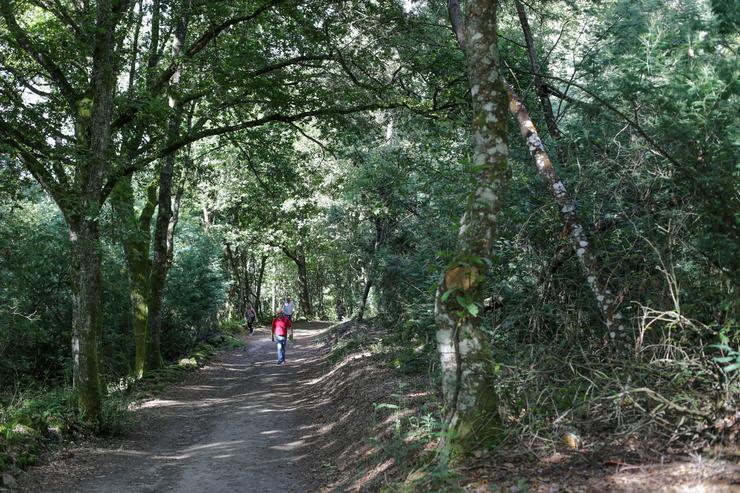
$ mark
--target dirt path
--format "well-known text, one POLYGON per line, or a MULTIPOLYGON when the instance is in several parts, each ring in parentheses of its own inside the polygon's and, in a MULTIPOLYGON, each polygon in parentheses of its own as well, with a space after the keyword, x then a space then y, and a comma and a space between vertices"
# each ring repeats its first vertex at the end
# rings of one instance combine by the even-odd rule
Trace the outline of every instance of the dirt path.
POLYGON ((275 345, 270 340, 268 329, 258 329, 253 336, 246 338, 248 349, 226 352, 211 364, 188 376, 185 381, 170 388, 157 398, 143 402, 135 412, 136 428, 128 435, 119 439, 98 440, 63 451, 57 459, 29 474, 22 483, 24 491, 65 492, 234 492, 302 492, 316 489, 307 466, 315 429, 308 421, 312 404, 301 387, 321 371, 317 338, 329 325, 320 323, 296 324, 295 341, 288 346, 286 366, 276 366, 275 345))

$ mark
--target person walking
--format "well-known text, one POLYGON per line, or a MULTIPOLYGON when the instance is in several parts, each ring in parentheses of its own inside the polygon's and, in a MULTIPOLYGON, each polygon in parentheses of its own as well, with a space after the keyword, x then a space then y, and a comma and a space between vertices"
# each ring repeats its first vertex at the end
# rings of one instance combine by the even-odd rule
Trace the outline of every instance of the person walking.
POLYGON ((272 341, 277 343, 277 365, 285 365, 285 354, 289 331, 290 333, 290 339, 293 340, 293 329, 291 320, 287 317, 282 309, 278 310, 276 318, 272 322, 272 341))
POLYGON ((285 303, 283 305, 282 309, 286 317, 292 322, 292 318, 295 308, 295 306, 291 298, 287 298, 285 303))
POLYGON ((249 335, 252 335, 254 331, 254 324, 256 320, 256 312, 254 308, 253 308, 251 304, 247 304, 245 311, 245 317, 247 325, 249 331, 249 335))
POLYGON ((336 312, 337 318, 340 322, 345 317, 346 311, 344 304, 340 301, 339 300, 336 306, 336 312))

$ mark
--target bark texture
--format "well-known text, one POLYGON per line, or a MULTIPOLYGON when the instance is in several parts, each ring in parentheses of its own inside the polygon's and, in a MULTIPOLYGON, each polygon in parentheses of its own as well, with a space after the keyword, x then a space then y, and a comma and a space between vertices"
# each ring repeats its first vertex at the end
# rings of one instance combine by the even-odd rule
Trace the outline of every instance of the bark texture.
POLYGON ((73 382, 83 411, 88 422, 96 424, 100 413, 103 388, 99 379, 99 346, 102 333, 101 320, 101 301, 100 294, 102 290, 101 271, 100 235, 96 217, 92 219, 77 218, 69 220, 70 237, 74 263, 73 318, 72 350, 73 356, 73 382))
POLYGON ((146 201, 137 219, 134 207, 134 196, 131 178, 129 177, 120 181, 115 187, 112 198, 112 203, 121 224, 122 235, 121 242, 123 246, 129 278, 129 292, 132 314, 132 325, 135 343, 134 374, 135 378, 141 378, 144 372, 146 357, 146 344, 148 329, 148 318, 149 288, 151 269, 151 262, 149 255, 151 234, 150 230, 152 218, 156 207, 157 191, 157 182, 153 183, 148 187, 146 201))
MULTIPOLYGON (((172 264, 174 233, 178 217, 178 207, 173 208, 172 194, 174 169, 177 153, 172 151, 162 159, 159 172, 158 208, 154 234, 152 270, 150 277, 146 357, 146 370, 161 368, 163 363, 161 353, 162 303, 167 274, 172 264)), ((179 137, 184 113, 179 100, 179 88, 180 72, 178 68, 171 77, 168 91, 169 97, 170 114, 167 133, 169 142, 176 142, 179 137)), ((191 0, 184 2, 176 25, 172 47, 172 58, 177 60, 182 53, 187 34, 191 0)), ((177 206, 179 201, 175 200, 177 206)))
POLYGON ((443 393, 447 410, 446 424, 449 432, 444 447, 451 446, 454 452, 466 453, 495 432, 494 420, 497 415, 497 403, 491 383, 489 365, 491 358, 488 343, 479 328, 480 320, 477 316, 477 308, 483 305, 484 294, 481 289, 497 228, 497 220, 510 174, 506 136, 507 96, 499 71, 496 18, 497 2, 492 0, 470 0, 464 13, 458 1, 450 0, 448 4, 450 17, 457 40, 466 57, 466 68, 472 99, 473 119, 472 128, 477 184, 469 196, 465 213, 461 221, 456 261, 452 263, 441 280, 437 290, 435 307, 438 349, 441 361, 443 393))
POLYGON ((79 104, 78 134, 82 143, 88 142, 87 156, 74 179, 81 192, 77 201, 79 208, 72 213, 66 213, 75 263, 76 285, 73 306, 73 328, 74 382, 81 406, 89 423, 98 425, 103 391, 99 375, 99 348, 102 334, 101 317, 101 268, 100 235, 98 223, 102 198, 102 187, 109 168, 112 111, 115 83, 113 56, 114 44, 114 18, 111 0, 99 0, 96 6, 96 30, 93 54, 93 68, 91 76, 92 101, 79 104), (87 117, 87 107, 92 107, 87 117))
POLYGON ((521 134, 526 141, 530 153, 534 159, 538 174, 543 180, 558 206, 573 249, 589 288, 592 292, 607 329, 610 339, 616 347, 625 348, 632 337, 627 328, 626 321, 619 309, 618 301, 601 274, 598 263, 592 252, 584 227, 577 214, 575 202, 567 190, 548 156, 541 140, 525 106, 517 95, 508 87, 510 101, 509 110, 518 122, 521 134))

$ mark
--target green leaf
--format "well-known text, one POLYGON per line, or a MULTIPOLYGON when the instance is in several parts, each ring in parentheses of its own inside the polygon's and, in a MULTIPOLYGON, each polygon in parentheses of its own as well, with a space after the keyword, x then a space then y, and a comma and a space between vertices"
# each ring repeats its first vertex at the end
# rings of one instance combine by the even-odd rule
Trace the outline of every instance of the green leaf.
POLYGON ((713 360, 718 363, 725 363, 736 360, 736 358, 732 356, 729 356, 725 357, 715 357, 713 360))

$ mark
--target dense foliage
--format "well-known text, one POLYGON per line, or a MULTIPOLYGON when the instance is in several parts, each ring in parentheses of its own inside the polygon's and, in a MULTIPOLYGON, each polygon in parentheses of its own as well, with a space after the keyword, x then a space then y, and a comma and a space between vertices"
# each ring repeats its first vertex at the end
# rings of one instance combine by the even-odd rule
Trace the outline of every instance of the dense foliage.
MULTIPOLYGON (((451 30, 446 2, 194 2, 131 2, 117 18, 109 69, 121 80, 111 86, 107 164, 92 158, 89 91, 96 9, 74 3, 0 1, 0 394, 69 387, 78 371, 71 346, 79 337, 79 312, 100 316, 88 339, 98 346, 103 389, 158 367, 157 357, 173 362, 224 326, 240 326, 246 304, 254 304, 265 322, 287 296, 298 301, 298 318, 335 318, 341 302, 350 316, 375 319, 403 349, 399 362, 402 371, 429 371, 433 386, 441 383, 436 354, 435 291, 444 271, 456 262, 470 191, 480 184, 481 165, 472 151, 470 93, 466 60, 451 30), (85 252, 99 254, 100 289, 81 305, 85 252), (152 364, 143 362, 144 342, 156 354, 152 364), (85 223, 95 232, 80 246, 85 223)), ((462 319, 478 319, 492 360, 485 363, 499 415, 491 418, 499 440, 517 433, 558 433, 561 426, 615 430, 642 419, 646 430, 668 429, 673 416, 685 410, 707 430, 713 419, 737 407, 740 369, 740 216, 738 19, 729 2, 702 0, 503 2, 498 7, 500 73, 525 102, 562 182, 574 199, 601 277, 608 280, 629 328, 629 345, 615 354, 603 316, 550 190, 541 179, 515 121, 509 121, 506 144, 511 172, 490 257, 464 259, 468 266, 486 264, 485 301, 448 291, 462 319), (681 405, 659 407, 648 392, 622 398, 638 386, 681 405)), ((683 420, 675 432, 686 438, 697 423, 683 420)), ((700 440, 721 438, 721 430, 709 430, 700 440)))

